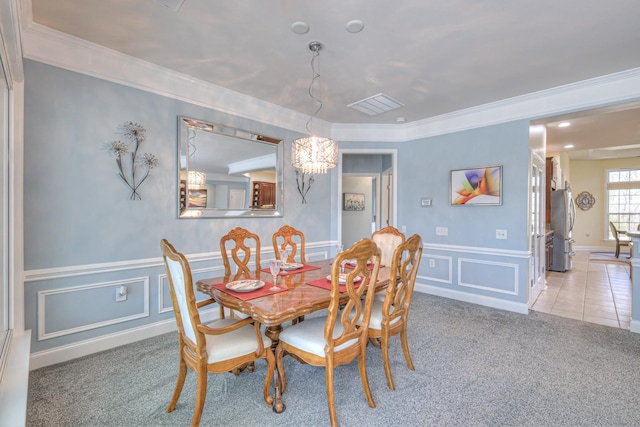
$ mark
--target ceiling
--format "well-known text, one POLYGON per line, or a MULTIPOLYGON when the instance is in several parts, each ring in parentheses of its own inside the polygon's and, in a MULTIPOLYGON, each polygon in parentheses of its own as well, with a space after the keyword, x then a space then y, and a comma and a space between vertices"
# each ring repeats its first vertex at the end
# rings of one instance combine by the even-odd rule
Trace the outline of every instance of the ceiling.
MULTIPOLYGON (((397 2, 386 0, 325 0, 321 2, 174 0, 30 0, 33 22, 190 76, 308 115, 316 108, 307 92, 312 78, 310 41, 319 41, 324 45, 319 58, 317 91, 324 105, 316 117, 331 123, 380 124, 416 121, 487 103, 640 67, 640 32, 637 25, 640 14, 640 1, 550 0, 507 2, 503 0, 432 0, 397 2), (347 106, 382 92, 405 106, 371 117, 347 106), (310 31, 299 35, 291 29, 295 22, 306 22, 310 31), (353 20, 362 21, 363 30, 353 34, 346 29, 353 20), (176 12, 162 4, 180 6, 176 12)), ((577 152, 608 145, 640 145, 640 107, 594 115, 587 119, 577 120, 567 129, 548 128, 549 151, 564 151, 565 140, 571 139, 577 152)))

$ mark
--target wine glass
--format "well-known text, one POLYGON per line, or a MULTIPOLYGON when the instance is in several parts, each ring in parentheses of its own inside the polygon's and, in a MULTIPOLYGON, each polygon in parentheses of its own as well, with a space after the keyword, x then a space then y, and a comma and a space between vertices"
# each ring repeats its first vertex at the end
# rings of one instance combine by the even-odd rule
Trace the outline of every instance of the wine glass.
POLYGON ((273 279, 273 285, 270 289, 271 291, 275 291, 280 289, 277 285, 277 278, 282 264, 282 260, 274 259, 273 259, 269 261, 270 274, 271 272, 273 279))
POLYGON ((289 249, 287 248, 282 248, 284 249, 280 249, 279 253, 280 255, 280 259, 281 259, 283 264, 288 263, 289 249))

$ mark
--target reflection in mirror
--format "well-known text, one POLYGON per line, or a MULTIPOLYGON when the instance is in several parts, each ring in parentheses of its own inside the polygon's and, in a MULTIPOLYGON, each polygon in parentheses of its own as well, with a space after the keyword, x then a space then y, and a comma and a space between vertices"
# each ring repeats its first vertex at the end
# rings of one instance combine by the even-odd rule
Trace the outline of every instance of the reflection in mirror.
POLYGON ((283 145, 282 141, 262 135, 201 120, 179 116, 179 218, 239 217, 237 216, 266 217, 282 216, 283 208, 282 173, 283 145))

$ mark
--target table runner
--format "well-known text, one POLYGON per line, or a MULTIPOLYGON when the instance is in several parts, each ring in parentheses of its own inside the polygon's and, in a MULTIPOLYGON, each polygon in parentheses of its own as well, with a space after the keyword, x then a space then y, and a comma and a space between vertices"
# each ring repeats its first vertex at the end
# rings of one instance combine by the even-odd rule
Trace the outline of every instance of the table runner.
MULTIPOLYGON (((265 282, 265 284, 262 288, 249 292, 237 292, 230 290, 226 288, 226 283, 220 283, 211 285, 211 287, 218 289, 226 293, 244 301, 250 300, 277 293, 286 291, 290 290, 285 286, 279 286, 279 290, 270 290, 273 284, 269 282, 265 282)), ((250 280, 258 280, 256 279, 247 279, 250 280)))
MULTIPOLYGON (((321 267, 310 265, 305 263, 303 267, 298 269, 292 270, 281 271, 278 276, 287 276, 292 274, 296 274, 308 271, 316 270, 321 268, 321 267)), ((260 271, 271 274, 269 268, 265 268, 260 271)))

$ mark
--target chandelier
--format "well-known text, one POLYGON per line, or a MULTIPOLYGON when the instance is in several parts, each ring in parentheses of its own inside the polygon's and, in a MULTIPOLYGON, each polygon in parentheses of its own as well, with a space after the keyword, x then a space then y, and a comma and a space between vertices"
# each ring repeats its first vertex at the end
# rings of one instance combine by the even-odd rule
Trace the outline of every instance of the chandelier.
POLYGON ((194 169, 188 171, 187 181, 187 185, 189 190, 197 190, 202 189, 206 187, 206 174, 202 172, 195 170, 196 167, 195 156, 196 149, 195 140, 196 135, 195 130, 190 127, 189 126, 188 130, 189 162, 189 169, 194 169), (191 158, 193 160, 191 163, 191 158))
POLYGON ((309 49, 314 53, 311 61, 312 77, 308 92, 313 104, 317 102, 318 106, 313 112, 306 123, 306 128, 309 136, 302 137, 293 141, 292 148, 292 165, 298 170, 297 173, 308 174, 324 174, 329 169, 336 167, 338 162, 338 147, 334 140, 329 138, 313 136, 311 134, 311 124, 314 117, 322 108, 322 101, 314 95, 314 85, 320 76, 316 69, 316 65, 322 45, 319 41, 313 41, 309 43, 309 49))

